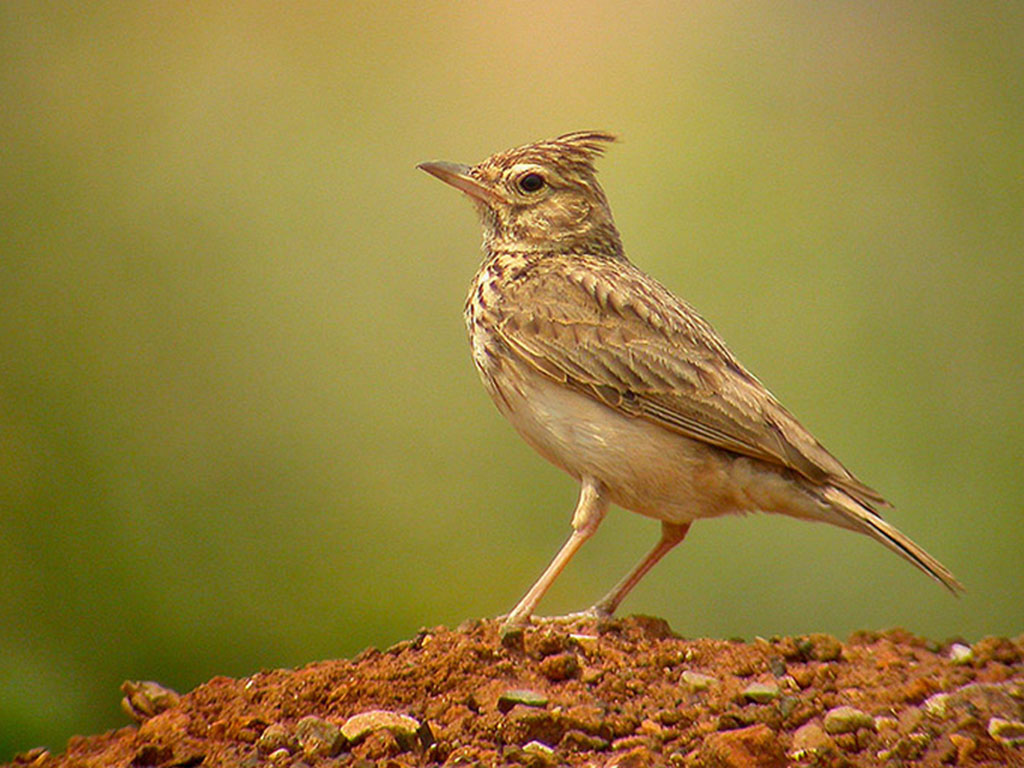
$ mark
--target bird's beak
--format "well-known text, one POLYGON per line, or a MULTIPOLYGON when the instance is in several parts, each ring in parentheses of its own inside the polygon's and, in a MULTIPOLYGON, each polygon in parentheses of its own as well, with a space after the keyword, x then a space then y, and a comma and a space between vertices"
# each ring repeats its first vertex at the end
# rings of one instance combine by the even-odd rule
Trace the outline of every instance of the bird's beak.
POLYGON ((448 184, 485 203, 508 203, 505 199, 497 192, 471 176, 469 166, 455 163, 440 161, 420 163, 417 167, 448 184))

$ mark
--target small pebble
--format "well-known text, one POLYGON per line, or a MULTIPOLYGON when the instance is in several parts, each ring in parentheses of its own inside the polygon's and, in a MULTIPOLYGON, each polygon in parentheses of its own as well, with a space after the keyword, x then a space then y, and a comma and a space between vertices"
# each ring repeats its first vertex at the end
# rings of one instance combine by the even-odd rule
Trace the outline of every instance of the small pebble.
POLYGON ((49 761, 51 754, 47 748, 39 746, 14 755, 13 765, 43 765, 49 761))
POLYGON ((946 693, 937 693, 925 700, 922 706, 927 713, 933 716, 941 718, 946 716, 949 708, 950 694, 946 693))
POLYGON ((577 729, 573 729, 566 732, 559 743, 560 748, 571 752, 586 751, 603 751, 609 747, 609 743, 607 740, 597 736, 591 735, 577 729))
POLYGON ((892 733, 897 733, 899 726, 899 722, 896 718, 888 716, 880 716, 875 718, 875 726, 877 731, 881 733, 891 732, 892 733))
POLYGON ((966 665, 971 663, 974 657, 973 650, 968 646, 958 643, 954 643, 950 649, 950 659, 953 664, 958 665, 966 665))
POLYGON ((884 762, 896 760, 901 761, 916 761, 922 756, 933 739, 928 734, 920 733, 911 733, 897 742, 892 748, 881 750, 876 753, 878 760, 884 762))
POLYGON ((285 763, 290 760, 291 754, 288 749, 282 747, 271 752, 268 756, 268 760, 272 763, 285 763))
POLYGON ((605 732, 607 730, 605 722, 605 709, 593 704, 580 704, 571 707, 561 714, 560 719, 571 729, 577 729, 585 733, 593 735, 605 732))
POLYGON ((995 740, 1003 744, 1010 746, 1024 746, 1024 722, 1007 720, 997 717, 992 717, 989 721, 987 729, 990 736, 995 740))
POLYGON ((340 734, 350 742, 355 743, 367 737, 370 733, 380 730, 386 730, 393 734, 401 747, 406 750, 414 748, 417 735, 421 728, 420 722, 409 716, 385 710, 373 710, 351 716, 341 727, 340 734))
POLYGON ((779 710, 780 714, 784 719, 789 717, 795 710, 799 701, 798 697, 790 696, 782 696, 779 702, 779 710))
POLYGON ((138 723, 142 722, 178 705, 180 698, 179 694, 173 690, 153 681, 125 681, 121 686, 121 690, 125 695, 121 702, 122 710, 138 723))
POLYGON ((794 734, 790 756, 795 760, 801 760, 806 757, 817 755, 833 749, 833 742, 820 725, 810 722, 798 728, 794 734))
POLYGON ((556 761, 554 758, 555 754, 553 749, 539 741, 534 740, 529 742, 522 747, 523 751, 528 754, 534 755, 540 758, 546 763, 552 764, 556 761))
POLYGON ((570 634, 569 637, 577 646, 586 652, 592 652, 597 649, 598 643, 598 637, 593 635, 579 634, 570 634))
POLYGON ((826 634, 814 634, 810 636, 813 643, 813 658, 822 661, 836 661, 840 659, 842 654, 842 645, 836 637, 826 634))
POLYGON ((548 630, 537 635, 533 640, 533 651, 537 657, 542 659, 563 652, 566 645, 566 638, 564 635, 548 630))
POLYGON ((681 675, 680 680, 691 692, 707 691, 713 683, 717 682, 716 678, 706 675, 688 670, 684 670, 681 675))
POLYGON ((539 669, 542 674, 553 682, 560 682, 578 676, 580 669, 579 661, 574 653, 559 653, 554 655, 549 655, 540 662, 539 669))
POLYGON ((404 651, 408 650, 414 647, 414 640, 403 640, 395 643, 385 649, 384 653, 391 655, 398 655, 404 651))
POLYGON ((526 689, 511 689, 504 692, 499 698, 497 704, 499 710, 504 714, 510 711, 515 705, 520 704, 530 707, 543 708, 547 706, 548 699, 544 694, 526 689))
POLYGON ((559 720, 551 713, 546 710, 517 705, 500 724, 503 739, 506 743, 515 744, 525 744, 531 741, 540 741, 547 744, 555 744, 562 737, 562 730, 559 720))
POLYGON ((808 666, 798 667, 789 670, 789 675, 800 689, 805 689, 813 683, 815 674, 814 669, 808 666))
POLYGON ((267 726, 256 742, 256 746, 258 751, 263 754, 269 755, 279 750, 284 749, 289 752, 294 748, 295 742, 287 728, 282 724, 278 723, 274 723, 267 726))
POLYGON ((872 716, 858 709, 847 706, 841 706, 829 710, 824 719, 824 729, 829 734, 853 733, 862 728, 875 729, 875 722, 872 716))
POLYGON ((310 758, 327 757, 333 757, 340 753, 345 743, 345 739, 340 729, 336 725, 316 716, 310 715, 300 719, 295 727, 295 737, 305 756, 310 758))
POLYGON ((958 765, 962 765, 966 763, 970 756, 975 750, 977 745, 974 739, 957 733, 951 733, 949 737, 950 742, 956 750, 957 754, 956 759, 958 765))
POLYGON ((755 683, 749 685, 743 690, 742 694, 747 700, 759 703, 768 703, 779 697, 779 687, 773 683, 755 683))
POLYGON ((648 768, 656 764, 656 756, 649 747, 643 744, 627 747, 629 751, 614 755, 605 765, 605 768, 648 768))
POLYGON ((762 722, 735 730, 708 734, 702 741, 696 765, 709 766, 720 768, 764 768, 785 766, 787 762, 784 743, 770 727, 762 722))

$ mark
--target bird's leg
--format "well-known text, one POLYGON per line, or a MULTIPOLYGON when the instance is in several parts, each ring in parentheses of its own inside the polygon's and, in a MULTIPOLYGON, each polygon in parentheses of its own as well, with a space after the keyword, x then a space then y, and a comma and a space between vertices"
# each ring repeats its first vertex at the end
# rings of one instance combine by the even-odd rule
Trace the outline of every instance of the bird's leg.
POLYGON ((503 624, 503 629, 521 626, 527 623, 537 604, 582 544, 594 534, 608 509, 608 501, 603 495, 599 481, 589 478, 583 478, 579 499, 572 518, 572 534, 540 577, 507 617, 503 624))
POLYGON ((690 523, 680 524, 662 522, 662 532, 660 540, 635 568, 622 579, 607 595, 589 610, 598 616, 611 616, 624 598, 660 559, 684 539, 690 527, 690 523))

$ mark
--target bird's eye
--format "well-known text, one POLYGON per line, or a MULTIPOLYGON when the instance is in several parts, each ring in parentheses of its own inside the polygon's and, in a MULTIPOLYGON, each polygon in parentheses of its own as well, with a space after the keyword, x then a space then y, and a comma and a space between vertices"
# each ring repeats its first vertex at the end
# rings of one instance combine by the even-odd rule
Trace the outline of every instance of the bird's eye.
POLYGON ((523 175, 517 182, 520 189, 525 193, 529 194, 537 192, 544 186, 545 182, 541 174, 535 172, 531 172, 523 175))

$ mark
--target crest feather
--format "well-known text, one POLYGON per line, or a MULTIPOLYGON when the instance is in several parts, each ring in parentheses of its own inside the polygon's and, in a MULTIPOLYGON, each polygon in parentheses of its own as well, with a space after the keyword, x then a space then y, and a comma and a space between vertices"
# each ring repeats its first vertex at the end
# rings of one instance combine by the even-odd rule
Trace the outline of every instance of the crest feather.
POLYGON ((607 145, 617 140, 613 134, 601 131, 578 131, 565 134, 555 138, 521 146, 488 159, 510 165, 517 162, 538 162, 551 164, 568 170, 572 170, 592 177, 594 173, 594 163, 605 151, 607 145))
POLYGON ((601 131, 578 131, 565 134, 556 138, 551 143, 564 144, 589 153, 594 156, 598 156, 604 153, 607 144, 615 142, 617 138, 612 134, 601 131))

